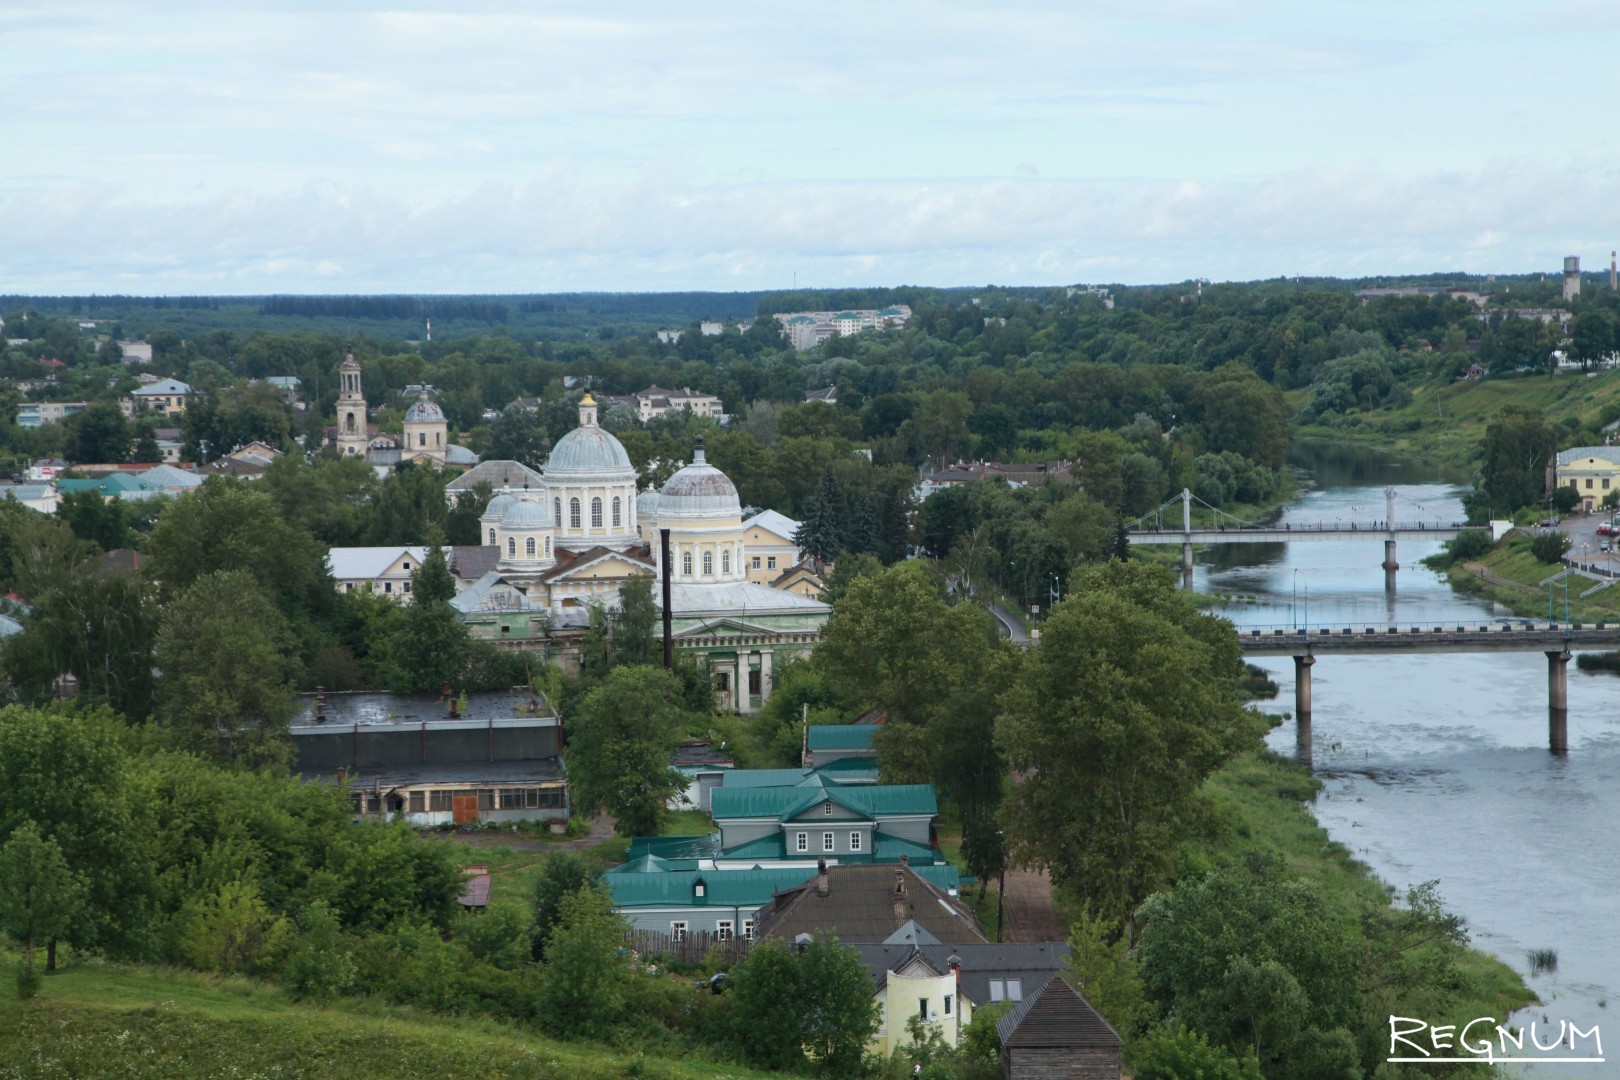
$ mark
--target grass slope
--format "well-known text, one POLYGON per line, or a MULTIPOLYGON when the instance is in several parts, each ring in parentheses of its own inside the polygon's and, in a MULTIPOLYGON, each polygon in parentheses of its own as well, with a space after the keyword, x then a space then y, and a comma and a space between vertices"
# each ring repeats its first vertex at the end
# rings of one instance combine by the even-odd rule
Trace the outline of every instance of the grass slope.
MULTIPOLYGON (((1530 551, 1530 537, 1515 535, 1477 561, 1455 563, 1445 571, 1448 582, 1459 591, 1485 598, 1508 608, 1521 617, 1544 620, 1549 618, 1549 588, 1539 583, 1559 572, 1558 566, 1540 562, 1530 551)), ((1571 621, 1589 623, 1620 623, 1620 591, 1611 586, 1584 600, 1578 595, 1597 584, 1591 579, 1575 576, 1568 580, 1568 614, 1571 621)), ((1552 588, 1552 619, 1561 622, 1565 616, 1564 582, 1552 588)))
MULTIPOLYGON (((1400 409, 1354 414, 1333 427, 1313 426, 1300 428, 1296 434, 1314 439, 1338 439, 1375 444, 1398 457, 1415 457, 1435 465, 1475 466, 1487 423, 1504 405, 1517 404, 1540 408, 1553 423, 1572 418, 1593 429, 1620 415, 1620 368, 1588 375, 1567 371, 1551 377, 1543 375, 1425 384, 1414 388, 1412 402, 1400 409)), ((1307 402, 1309 391, 1292 391, 1288 400, 1297 407, 1307 402)))
POLYGON ((46 980, 40 998, 18 1003, 9 988, 14 957, 7 957, 5 994, 0 1000, 0 1080, 44 1078, 150 1078, 154 1080, 261 1077, 342 1078, 425 1076, 605 1080, 626 1076, 666 1077, 672 1080, 741 1080, 769 1075, 738 1067, 628 1056, 604 1048, 549 1040, 494 1021, 446 1018, 358 1001, 326 1009, 294 1003, 274 988, 243 979, 218 979, 194 974, 93 966, 72 967, 46 980))

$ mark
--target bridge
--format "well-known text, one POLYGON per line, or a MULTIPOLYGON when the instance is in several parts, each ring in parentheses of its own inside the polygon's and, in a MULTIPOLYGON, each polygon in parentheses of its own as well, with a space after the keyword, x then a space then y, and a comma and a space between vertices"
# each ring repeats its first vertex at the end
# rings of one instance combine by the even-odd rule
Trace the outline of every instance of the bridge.
POLYGON ((1548 660, 1549 751, 1560 754, 1567 752, 1567 665, 1575 649, 1620 649, 1620 624, 1534 623, 1520 621, 1488 624, 1421 625, 1242 627, 1237 632, 1245 656, 1293 656, 1295 671, 1295 712, 1299 756, 1308 763, 1311 752, 1312 669, 1321 653, 1420 653, 1543 652, 1548 660))
POLYGON ((1393 591, 1398 564, 1397 545, 1402 538, 1432 541, 1452 540, 1466 531, 1489 531, 1487 526, 1469 526, 1464 522, 1417 518, 1403 522, 1396 520, 1396 489, 1385 488, 1386 512, 1384 519, 1366 522, 1320 521, 1315 525, 1275 525, 1242 521, 1197 498, 1188 489, 1127 526, 1126 536, 1131 544, 1181 544, 1183 583, 1190 588, 1193 570, 1193 545, 1215 543, 1278 543, 1383 540, 1385 550, 1384 567, 1386 589, 1393 591), (1180 502, 1181 527, 1164 527, 1163 514, 1180 502), (1200 517, 1206 519, 1195 527, 1193 510, 1195 502, 1200 508, 1200 517))

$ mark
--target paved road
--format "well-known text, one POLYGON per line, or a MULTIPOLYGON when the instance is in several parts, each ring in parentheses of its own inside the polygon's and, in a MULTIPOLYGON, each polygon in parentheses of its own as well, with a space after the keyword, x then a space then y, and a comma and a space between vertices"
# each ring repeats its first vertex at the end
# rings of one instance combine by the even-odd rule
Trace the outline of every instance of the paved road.
POLYGON ((1011 641, 1017 644, 1025 645, 1029 644, 1029 636, 1020 620, 1010 611, 997 601, 991 600, 989 605, 991 611, 1006 630, 1011 641))

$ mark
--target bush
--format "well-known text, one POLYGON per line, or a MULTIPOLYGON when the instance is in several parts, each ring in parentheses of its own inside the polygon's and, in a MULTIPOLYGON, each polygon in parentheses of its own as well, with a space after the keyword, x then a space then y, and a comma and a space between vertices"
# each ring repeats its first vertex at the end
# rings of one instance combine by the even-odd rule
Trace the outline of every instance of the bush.
POLYGON ((1461 533, 1447 545, 1447 551, 1452 560, 1465 559, 1476 559, 1489 553, 1494 546, 1489 533, 1484 531, 1472 531, 1461 533))
POLYGON ((328 1000, 344 993, 354 984, 357 969, 354 961, 343 947, 339 921, 326 901, 315 901, 309 905, 302 920, 304 929, 283 972, 283 977, 296 998, 308 1000, 328 1000))
POLYGON ((19 964, 16 979, 16 987, 19 999, 27 1001, 35 997, 40 989, 42 977, 37 967, 30 962, 24 961, 19 964))
POLYGON ((1548 531, 1538 534, 1531 542, 1530 549, 1535 558, 1539 561, 1550 564, 1557 563, 1570 548, 1571 542, 1567 534, 1559 531, 1548 531))

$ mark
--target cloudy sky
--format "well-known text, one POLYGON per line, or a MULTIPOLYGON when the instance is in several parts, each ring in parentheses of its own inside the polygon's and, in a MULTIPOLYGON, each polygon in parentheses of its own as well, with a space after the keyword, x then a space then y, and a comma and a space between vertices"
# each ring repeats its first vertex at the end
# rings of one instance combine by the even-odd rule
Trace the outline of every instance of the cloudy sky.
POLYGON ((0 7, 0 291, 31 293, 495 292, 777 288, 798 285, 1143 282, 1314 274, 1555 270, 1566 253, 1597 269, 1620 239, 1620 5, 1611 0, 1085 0, 979 3, 884 0, 863 4, 440 0, 9 0, 0 7))

